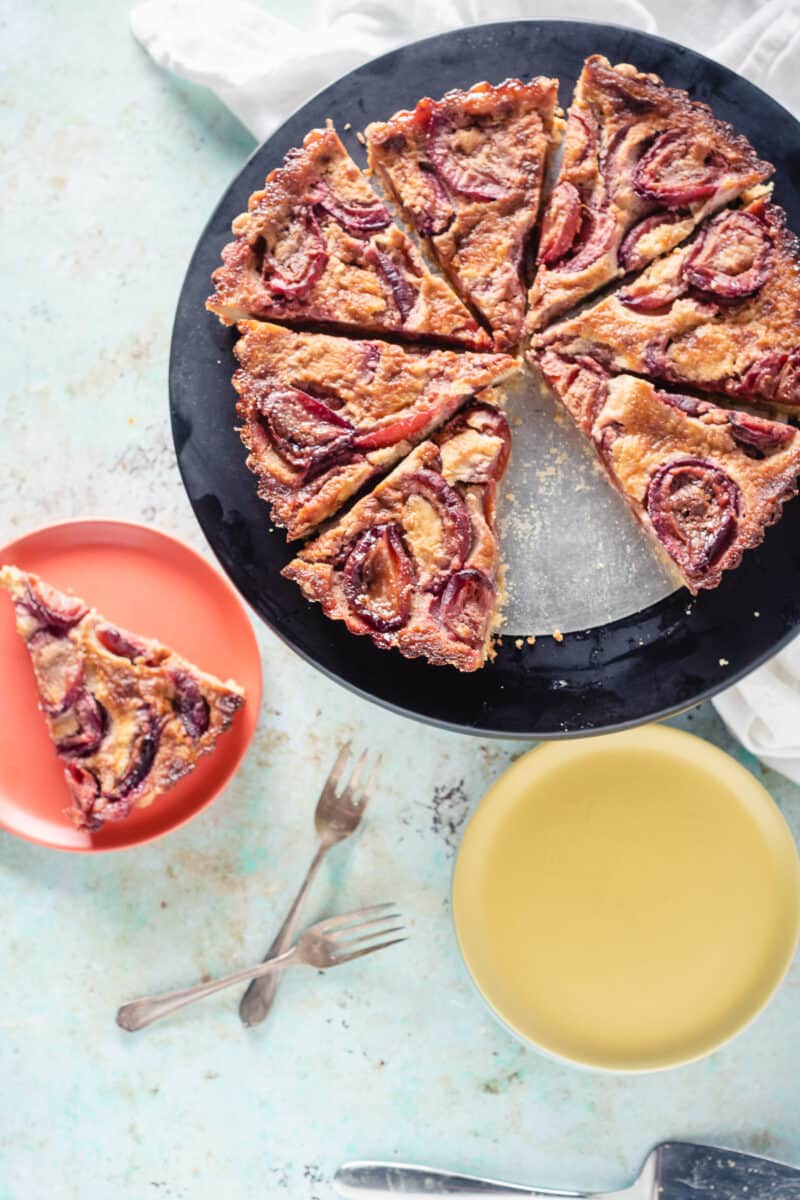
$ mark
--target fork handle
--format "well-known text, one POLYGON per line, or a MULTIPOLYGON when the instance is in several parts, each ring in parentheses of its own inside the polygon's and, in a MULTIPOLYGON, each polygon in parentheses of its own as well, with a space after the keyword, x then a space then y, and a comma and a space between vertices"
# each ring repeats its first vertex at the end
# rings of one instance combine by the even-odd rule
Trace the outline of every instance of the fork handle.
POLYGON ((294 946, 283 953, 255 967, 245 968, 219 978, 184 989, 152 997, 142 998, 125 1004, 118 1010, 116 1019, 119 1026, 129 1032, 137 1031, 198 1000, 253 977, 257 977, 283 969, 296 959, 294 946))
MULTIPOLYGON (((282 977, 282 971, 273 971, 268 974, 253 978, 243 996, 239 1006, 239 1015, 245 1026, 252 1027, 263 1021, 270 1011, 282 977)), ((313 858, 303 882, 283 923, 265 957, 267 961, 284 951, 292 940, 297 927, 300 911, 306 896, 327 852, 331 845, 321 842, 313 858)))
POLYGON ((559 1196, 571 1200, 589 1200, 589 1194, 546 1190, 534 1190, 523 1186, 442 1171, 431 1168, 379 1162, 352 1162, 344 1165, 338 1170, 334 1179, 334 1187, 338 1194, 348 1200, 379 1200, 388 1195, 401 1195, 422 1200, 434 1195, 468 1197, 472 1200, 521 1200, 524 1196, 532 1200, 553 1200, 559 1196))

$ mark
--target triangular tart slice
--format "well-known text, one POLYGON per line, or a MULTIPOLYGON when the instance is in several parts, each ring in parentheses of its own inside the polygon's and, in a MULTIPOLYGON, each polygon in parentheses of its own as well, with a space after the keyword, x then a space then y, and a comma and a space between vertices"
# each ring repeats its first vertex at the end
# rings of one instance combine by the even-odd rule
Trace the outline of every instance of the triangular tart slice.
POLYGON ((472 395, 517 371, 519 360, 506 355, 402 347, 398 344, 294 331, 267 323, 247 322, 239 324, 243 335, 234 349, 241 366, 232 379, 239 396, 237 411, 242 420, 240 435, 249 452, 248 467, 258 476, 259 495, 270 504, 273 522, 286 528, 289 539, 304 536, 337 511, 357 490, 395 464, 443 423, 472 395))
POLYGON ((609 376, 593 359, 569 359, 547 349, 532 359, 596 451, 607 473, 657 547, 676 579, 693 593, 719 585, 723 573, 738 566, 744 552, 760 544, 768 527, 780 518, 783 503, 795 496, 800 468, 800 432, 787 424, 732 410, 692 396, 660 390, 647 380, 628 375, 609 376))
POLYGON ((435 338, 471 348, 491 349, 490 340, 444 279, 430 274, 413 242, 400 230, 330 126, 309 132, 301 148, 289 152, 283 165, 268 176, 263 190, 250 196, 248 211, 232 222, 235 239, 222 251, 223 265, 212 274, 215 290, 206 305, 228 325, 244 319, 281 320, 366 333, 435 338))
POLYGON ((784 210, 762 198, 741 209, 730 209, 716 216, 700 229, 692 241, 649 266, 642 274, 578 316, 552 326, 535 341, 541 346, 551 345, 569 356, 590 355, 611 369, 655 376, 676 385, 716 392, 750 403, 800 411, 800 241, 786 227, 784 210))
POLYGON ((124 819, 134 807, 145 807, 196 767, 199 757, 213 750, 245 698, 242 687, 230 680, 224 683, 201 670, 158 642, 118 628, 76 596, 54 589, 35 575, 11 566, 0 568, 0 585, 9 591, 15 607, 17 631, 26 643, 48 729, 63 768, 71 801, 70 816, 78 828, 96 832, 108 820, 124 819))
POLYGON ((472 402, 446 425, 436 438, 422 443, 378 486, 307 547, 282 572, 297 582, 307 599, 320 603, 327 617, 344 622, 350 633, 370 636, 377 647, 397 649, 408 658, 423 657, 433 664, 451 665, 462 671, 474 671, 485 663, 497 617, 499 556, 494 524, 496 487, 503 474, 510 450, 510 431, 505 416, 490 403, 472 402))
POLYGON ((715 118, 708 106, 692 101, 686 92, 666 86, 656 75, 642 73, 629 64, 612 65, 602 55, 587 58, 575 89, 564 141, 564 153, 557 180, 545 208, 538 250, 538 267, 529 296, 528 329, 537 330, 620 275, 638 269, 684 240, 700 221, 769 177, 773 166, 758 159, 753 147, 728 124, 715 118))
POLYGON ((439 100, 424 98, 413 111, 399 111, 388 122, 371 124, 366 131, 371 169, 376 172, 388 194, 400 205, 405 216, 426 242, 456 289, 490 327, 497 350, 514 349, 521 337, 525 308, 524 264, 531 234, 538 215, 547 159, 564 126, 557 105, 558 80, 538 76, 527 83, 512 78, 496 86, 481 82, 466 91, 452 90, 439 100))

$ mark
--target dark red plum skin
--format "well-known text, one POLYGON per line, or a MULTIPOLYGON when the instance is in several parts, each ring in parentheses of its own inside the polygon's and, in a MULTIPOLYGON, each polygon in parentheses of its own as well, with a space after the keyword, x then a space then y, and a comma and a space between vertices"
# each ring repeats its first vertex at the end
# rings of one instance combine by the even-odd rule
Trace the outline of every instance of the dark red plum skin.
POLYGON ((177 711, 189 736, 196 739, 202 736, 208 729, 210 718, 210 709, 197 681, 189 672, 179 670, 171 673, 176 692, 175 702, 177 711))
POLYGON ((719 561, 736 537, 741 500, 738 485, 720 466, 701 458, 684 458, 663 463, 651 477, 646 497, 646 508, 655 531, 667 551, 690 578, 697 578, 719 561), (673 507, 674 493, 671 488, 683 476, 701 483, 708 496, 709 504, 715 507, 715 524, 702 538, 693 535, 694 531, 686 528, 680 510, 673 507))
POLYGON ((361 534, 350 553, 344 567, 344 592, 352 609, 372 630, 382 633, 394 632, 406 625, 411 609, 411 592, 414 574, 410 559, 399 528, 395 523, 373 526, 361 534), (394 611, 388 614, 376 612, 370 598, 367 572, 376 555, 380 555, 391 573, 390 584, 394 611))

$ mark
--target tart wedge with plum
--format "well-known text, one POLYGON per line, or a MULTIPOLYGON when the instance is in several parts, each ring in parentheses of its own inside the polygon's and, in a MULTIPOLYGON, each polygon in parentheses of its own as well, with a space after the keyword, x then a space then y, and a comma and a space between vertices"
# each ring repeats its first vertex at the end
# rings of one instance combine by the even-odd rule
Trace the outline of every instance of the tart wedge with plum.
POLYGON ((95 832, 108 820, 124 819, 134 807, 145 807, 195 767, 201 755, 211 752, 245 698, 243 691, 234 681, 223 682, 200 670, 160 643, 117 628, 76 596, 56 590, 36 576, 12 566, 0 568, 0 585, 8 590, 14 603, 17 630, 27 645, 44 716, 64 773, 71 800, 70 816, 77 827, 95 832))
POLYGON ((518 361, 506 355, 405 348, 396 344, 298 332, 267 323, 241 322, 243 336, 234 349, 241 366, 232 379, 239 396, 240 435, 249 452, 248 467, 258 476, 260 496, 271 505, 272 521, 286 528, 289 539, 306 535, 374 477, 386 471, 448 419, 475 392, 499 382, 518 369, 518 361))
POLYGON ((769 177, 773 168, 758 158, 749 141, 714 116, 707 106, 692 101, 685 91, 666 86, 657 76, 640 72, 629 64, 612 65, 602 55, 587 58, 575 89, 564 141, 564 154, 557 181, 545 208, 538 249, 538 267, 529 296, 528 330, 537 330, 612 280, 643 266, 680 243, 705 218, 769 177))
POLYGON ((767 527, 779 520, 783 503, 795 496, 800 468, 800 432, 789 425, 721 407, 692 396, 658 390, 651 382, 628 375, 609 376, 593 358, 569 359, 547 349, 534 360, 597 453, 607 473, 682 584, 693 593, 718 586, 724 572, 738 566, 744 552, 762 543, 767 527))
POLYGON ((553 326, 536 340, 538 345, 551 345, 569 356, 590 355, 613 370, 644 374, 705 391, 721 392, 746 402, 800 411, 800 241, 786 228, 784 211, 762 197, 744 208, 727 210, 710 220, 687 245, 675 249, 622 288, 574 318, 553 326))
POLYGON ((371 124, 366 130, 370 167, 428 245, 458 292, 490 327, 497 350, 513 349, 521 337, 525 308, 524 257, 538 213, 548 153, 560 136, 563 124, 557 104, 558 80, 538 77, 527 83, 512 78, 497 86, 482 82, 465 91, 449 91, 441 100, 421 99, 414 110, 397 112, 388 122, 371 124))
POLYGON ((309 545, 282 572, 297 582, 306 598, 320 603, 327 617, 343 621, 350 633, 370 636, 377 647, 398 649, 405 657, 423 657, 432 663, 472 672, 484 664, 497 615, 499 556, 494 527, 495 493, 509 457, 510 435, 505 415, 488 402, 472 402, 446 425, 434 439, 422 443, 368 495, 309 545))
POLYGON ((212 274, 215 289, 206 306, 228 325, 246 319, 276 319, 367 333, 436 338, 475 349, 491 349, 490 341, 444 279, 430 275, 412 241, 397 227, 330 125, 307 134, 302 147, 289 152, 282 167, 270 172, 263 190, 250 196, 248 211, 232 222, 235 239, 222 250, 223 264, 212 274))

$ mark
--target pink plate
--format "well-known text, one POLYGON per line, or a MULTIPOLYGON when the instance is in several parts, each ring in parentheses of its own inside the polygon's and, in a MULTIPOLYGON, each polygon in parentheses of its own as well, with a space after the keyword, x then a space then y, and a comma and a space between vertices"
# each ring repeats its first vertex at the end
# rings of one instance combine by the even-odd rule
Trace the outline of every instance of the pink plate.
POLYGON ((144 843, 177 828, 212 802, 233 777, 252 739, 260 706, 262 682, 259 649, 248 616, 236 592, 208 562, 182 542, 147 526, 108 520, 80 520, 57 524, 25 535, 0 550, 0 564, 11 564, 38 574, 58 588, 73 591, 118 625, 160 640, 202 668, 222 678, 233 678, 245 688, 247 697, 231 728, 191 774, 147 808, 135 810, 126 820, 108 823, 95 835, 75 829, 65 812, 70 797, 38 704, 28 652, 15 630, 13 609, 5 592, 0 591, 0 662, 3 666, 0 693, 0 827, 38 844, 64 850, 89 852, 121 849, 144 843))

